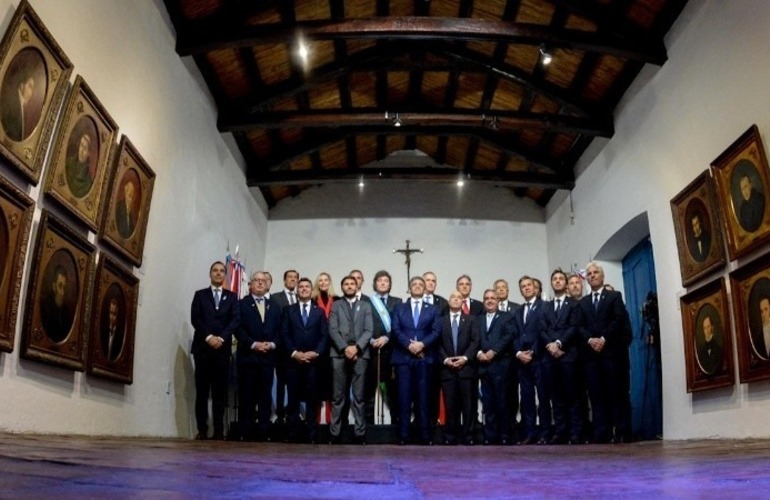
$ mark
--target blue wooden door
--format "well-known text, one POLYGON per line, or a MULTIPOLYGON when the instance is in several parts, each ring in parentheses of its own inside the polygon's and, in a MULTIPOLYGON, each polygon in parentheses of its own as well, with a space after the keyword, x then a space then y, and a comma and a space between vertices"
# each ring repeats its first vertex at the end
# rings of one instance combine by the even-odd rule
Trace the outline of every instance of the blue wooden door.
POLYGON ((631 385, 630 383, 632 430, 633 436, 638 439, 651 439, 662 436, 662 397, 660 351, 657 323, 657 293, 652 246, 648 236, 630 251, 622 260, 622 269, 624 281, 624 297, 631 321, 633 332, 633 339, 630 349, 631 385), (655 310, 651 311, 651 303, 647 301, 653 293, 655 297, 655 310))

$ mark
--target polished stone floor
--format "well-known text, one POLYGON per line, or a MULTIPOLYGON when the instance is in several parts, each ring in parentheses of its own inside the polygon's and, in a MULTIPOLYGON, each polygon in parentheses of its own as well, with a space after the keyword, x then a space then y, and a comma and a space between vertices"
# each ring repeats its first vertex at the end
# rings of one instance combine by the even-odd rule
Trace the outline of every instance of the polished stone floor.
POLYGON ((655 441, 616 445, 472 447, 369 445, 292 445, 288 444, 14 435, 0 433, 0 498, 355 498, 367 500, 425 498, 619 497, 634 498, 770 498, 770 440, 665 442, 655 441))

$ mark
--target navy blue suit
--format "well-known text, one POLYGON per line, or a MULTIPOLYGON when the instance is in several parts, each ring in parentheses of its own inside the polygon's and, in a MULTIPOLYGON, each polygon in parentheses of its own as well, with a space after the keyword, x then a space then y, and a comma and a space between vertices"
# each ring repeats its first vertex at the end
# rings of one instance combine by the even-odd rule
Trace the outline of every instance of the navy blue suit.
POLYGON ((583 388, 582 373, 579 356, 582 349, 582 338, 579 333, 580 314, 577 301, 565 295, 562 299, 562 304, 557 314, 554 300, 543 304, 543 326, 541 332, 541 342, 543 346, 558 341, 561 345, 562 356, 555 358, 546 351, 544 356, 550 369, 552 383, 551 388, 554 428, 554 436, 559 442, 568 439, 578 440, 582 431, 583 421, 581 388, 583 388))
POLYGON ((629 363, 628 357, 629 333, 627 326, 627 312, 620 293, 601 289, 598 307, 593 306, 593 292, 579 300, 580 322, 588 393, 591 404, 594 430, 594 440, 600 443, 614 438, 622 439, 627 437, 628 429, 626 410, 628 397, 627 386, 629 363), (589 338, 605 338, 605 344, 602 352, 597 352, 588 345, 589 338))
POLYGON ((306 401, 306 416, 304 425, 307 429, 306 439, 314 442, 317 437, 317 409, 320 403, 319 380, 322 361, 328 354, 328 342, 329 337, 328 324, 324 311, 313 302, 309 303, 307 309, 307 324, 303 323, 301 302, 284 307, 281 324, 281 351, 286 357, 286 371, 288 395, 287 416, 289 440, 297 440, 301 438, 301 422, 299 416, 300 401, 306 401), (290 357, 295 352, 316 352, 320 356, 310 363, 301 363, 290 357))
POLYGON ((229 367, 233 332, 238 326, 237 297, 232 291, 222 289, 219 308, 216 307, 212 288, 208 287, 195 292, 191 307, 191 323, 194 329, 194 334, 191 351, 195 361, 195 374, 196 396, 195 410, 197 429, 201 436, 206 437, 208 432, 208 399, 211 392, 214 435, 220 437, 224 435, 224 409, 227 402, 229 367), (219 349, 212 348, 205 340, 210 335, 221 337, 224 343, 219 349))
POLYGON ((527 308, 525 302, 515 313, 513 319, 514 332, 513 345, 514 357, 519 352, 533 350, 533 360, 526 365, 517 359, 521 398, 520 407, 523 430, 523 439, 527 441, 546 440, 550 438, 551 421, 550 394, 550 376, 547 354, 540 338, 543 321, 543 314, 547 304, 537 297, 524 320, 524 314, 527 308), (535 402, 535 391, 539 402, 539 407, 535 402), (537 422, 539 416, 540 431, 538 433, 537 422))
POLYGON ((431 379, 435 365, 438 361, 437 346, 441 333, 441 318, 439 309, 435 306, 422 302, 417 326, 414 325, 412 299, 408 301, 397 305, 392 316, 393 333, 391 341, 395 341, 392 357, 392 363, 396 368, 399 397, 399 436, 402 441, 408 441, 410 418, 413 403, 415 403, 414 413, 418 416, 421 442, 430 442, 430 425, 429 412, 431 379), (414 356, 408 349, 411 340, 421 341, 425 346, 421 356, 414 356))
POLYGON ((259 312, 254 297, 248 294, 238 304, 239 326, 235 333, 238 343, 236 354, 237 358, 239 395, 239 424, 243 439, 268 439, 272 401, 272 389, 276 350, 280 344, 279 336, 281 313, 278 306, 270 300, 266 300, 264 322, 259 312), (273 342, 277 348, 264 353, 258 353, 252 349, 253 342, 273 342), (255 406, 257 420, 256 435, 254 434, 255 406))
POLYGON ((501 442, 507 442, 510 438, 509 410, 508 399, 508 377, 511 361, 512 329, 510 313, 497 312, 487 329, 487 312, 474 317, 474 327, 479 338, 479 351, 486 353, 489 349, 496 353, 491 362, 478 361, 478 368, 483 396, 484 430, 485 441, 490 443, 501 442))

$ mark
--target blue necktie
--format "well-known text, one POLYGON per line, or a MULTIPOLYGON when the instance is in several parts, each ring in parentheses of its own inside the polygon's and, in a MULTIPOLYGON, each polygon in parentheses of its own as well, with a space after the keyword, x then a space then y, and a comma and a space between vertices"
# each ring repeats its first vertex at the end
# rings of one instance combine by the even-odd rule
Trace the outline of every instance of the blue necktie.
POLYGON ((214 290, 215 309, 219 309, 221 293, 221 290, 218 288, 214 290))
POLYGON ((306 326, 307 324, 308 318, 308 314, 307 303, 306 303, 304 304, 303 305, 302 318, 303 326, 306 326))
POLYGON ((532 304, 528 302, 525 307, 523 318, 524 325, 525 324, 527 323, 528 316, 531 310, 531 306, 532 304))
POLYGON ((453 313, 453 317, 451 325, 452 333, 452 339, 453 343, 454 353, 457 354, 458 332, 459 332, 458 315, 453 313))
POLYGON ((600 293, 598 292, 594 292, 594 298, 593 305, 595 310, 599 309, 598 308, 600 296, 600 293))
POLYGON ((420 309, 419 308, 419 301, 415 301, 414 304, 413 317, 414 327, 416 328, 418 324, 419 320, 420 309))

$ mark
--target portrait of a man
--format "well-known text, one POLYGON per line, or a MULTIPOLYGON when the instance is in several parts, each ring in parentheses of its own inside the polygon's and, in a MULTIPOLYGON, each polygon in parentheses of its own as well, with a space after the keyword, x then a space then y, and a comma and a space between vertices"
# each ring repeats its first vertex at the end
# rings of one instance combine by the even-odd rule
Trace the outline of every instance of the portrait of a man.
POLYGON ((119 358, 122 351, 125 337, 125 316, 123 294, 119 287, 113 283, 108 289, 102 302, 100 318, 101 332, 101 345, 102 353, 109 362, 114 362, 119 358))
POLYGON ((16 55, 9 65, 0 90, 0 122, 7 137, 14 141, 20 142, 26 139, 32 134, 40 119, 44 102, 45 92, 47 83, 44 67, 43 57, 37 49, 31 48, 25 48, 16 55))
POLYGON ((71 194, 78 198, 82 198, 87 195, 93 185, 99 146, 96 131, 96 127, 91 119, 83 116, 77 123, 72 132, 68 142, 65 165, 65 175, 71 194))
POLYGON ((135 231, 139 209, 138 202, 141 196, 139 190, 138 175, 132 169, 126 172, 121 185, 122 189, 117 202, 115 214, 115 220, 118 232, 123 238, 130 238, 135 231))
POLYGON ((696 344, 696 354, 698 365, 702 372, 708 375, 716 374, 720 369, 723 363, 724 353, 724 343, 721 324, 717 311, 712 305, 707 304, 702 307, 697 319, 695 340, 696 344))
POLYGON ((761 326, 756 331, 752 333, 752 343, 755 351, 759 356, 761 358, 766 360, 770 359, 770 296, 764 296, 759 299, 759 314, 761 322, 761 326))
POLYGON ((40 296, 40 316, 44 332, 53 343, 61 343, 68 337, 72 328, 75 315, 78 284, 74 261, 70 253, 63 248, 55 252, 48 264, 44 274, 40 296))
POLYGON ((754 164, 747 160, 743 159, 737 163, 733 172, 732 191, 734 209, 739 224, 745 231, 753 232, 759 229, 764 218, 765 208, 765 196, 763 192, 760 177, 754 164))
POLYGON ((0 206, 0 288, 3 284, 5 271, 10 253, 10 242, 8 229, 6 219, 6 215, 0 206))
POLYGON ((711 233, 711 221, 704 203, 698 198, 693 198, 688 204, 685 214, 685 229, 687 236, 687 244, 690 255, 695 262, 702 262, 706 260, 710 254, 712 238, 711 233))

